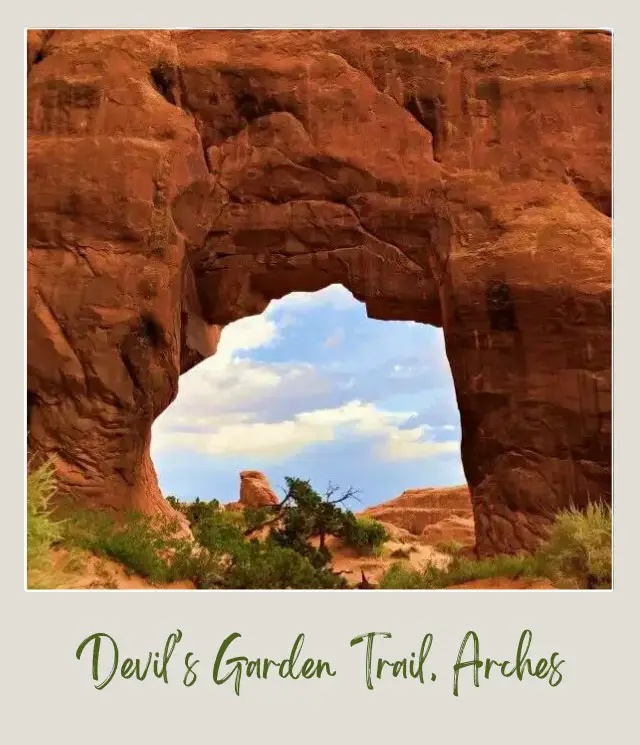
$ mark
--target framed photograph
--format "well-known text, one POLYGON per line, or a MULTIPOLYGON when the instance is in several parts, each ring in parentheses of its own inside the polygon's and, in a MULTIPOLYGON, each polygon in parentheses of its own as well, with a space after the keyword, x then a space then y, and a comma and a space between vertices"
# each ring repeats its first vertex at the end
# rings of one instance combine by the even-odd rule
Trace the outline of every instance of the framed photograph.
POLYGON ((211 9, 208 19, 127 8, 113 24, 67 8, 56 23, 31 16, 23 30, 24 88, 25 208, 23 275, 24 336, 23 472, 13 489, 16 547, 17 618, 26 697, 39 715, 22 718, 31 742, 50 731, 62 742, 108 742, 145 738, 159 743, 214 733, 231 742, 388 740, 432 735, 494 743, 554 739, 602 742, 623 699, 623 646, 631 596, 619 547, 634 520, 618 518, 634 500, 627 489, 613 490, 613 55, 619 28, 595 19, 587 3, 570 15, 550 5, 545 22, 499 6, 446 9, 447 20, 408 6, 393 20, 393 10, 342 8, 332 19, 283 2, 275 8, 211 9))

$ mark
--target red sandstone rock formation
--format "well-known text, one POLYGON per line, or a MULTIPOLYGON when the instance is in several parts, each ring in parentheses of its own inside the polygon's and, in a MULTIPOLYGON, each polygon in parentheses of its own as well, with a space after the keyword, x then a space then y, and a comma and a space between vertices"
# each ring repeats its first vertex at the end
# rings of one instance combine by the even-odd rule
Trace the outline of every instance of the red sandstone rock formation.
POLYGON ((393 500, 366 509, 361 514, 407 532, 412 536, 419 538, 420 542, 430 545, 443 541, 454 540, 469 546, 475 543, 474 523, 471 497, 467 486, 417 489, 407 490, 393 500))
POLYGON ((278 505, 280 501, 274 492, 265 474, 259 471, 242 471, 240 474, 240 493, 239 504, 243 506, 254 507, 260 507, 274 505, 278 505))
POLYGON ((611 430, 611 37, 604 31, 72 31, 28 32, 28 414, 31 450, 57 454, 63 479, 87 505, 154 512, 165 509, 149 454, 151 424, 176 396, 179 375, 215 351, 221 325, 263 310, 271 299, 340 282, 365 304, 372 318, 417 320, 443 327, 461 416, 463 465, 471 489, 479 552, 535 547, 559 507, 610 498, 611 430))

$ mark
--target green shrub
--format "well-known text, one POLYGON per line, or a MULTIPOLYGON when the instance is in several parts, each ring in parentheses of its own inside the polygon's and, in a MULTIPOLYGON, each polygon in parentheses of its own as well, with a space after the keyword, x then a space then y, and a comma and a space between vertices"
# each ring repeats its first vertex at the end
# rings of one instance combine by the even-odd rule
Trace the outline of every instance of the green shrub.
POLYGON ((538 576, 538 563, 535 557, 527 556, 513 556, 502 555, 479 560, 454 557, 449 565, 445 569, 430 563, 421 569, 413 569, 409 565, 401 563, 392 565, 382 578, 380 586, 383 589, 442 589, 472 581, 494 578, 505 578, 512 579, 524 577, 531 578, 538 576))
POLYGON ((244 526, 243 516, 241 512, 234 512, 223 510, 218 510, 210 513, 207 517, 196 524, 192 524, 194 536, 199 544, 215 555, 233 554, 244 541, 244 526))
POLYGON ((134 514, 129 514, 126 518, 122 528, 116 528, 93 547, 95 551, 104 553, 118 561, 135 572, 147 578, 153 583, 161 583, 169 581, 169 564, 166 558, 160 558, 163 552, 168 552, 172 547, 166 538, 164 532, 159 529, 158 525, 153 525, 148 517, 134 514))
POLYGON ((57 490, 57 485, 55 475, 55 468, 50 460, 39 467, 34 469, 27 468, 27 586, 31 588, 43 588, 55 585, 55 579, 50 554, 50 547, 62 538, 61 524, 52 519, 50 503, 57 490))
POLYGON ((175 509, 182 512, 183 503, 176 498, 176 497, 172 495, 165 496, 165 500, 175 509))
POLYGON ((404 562, 395 562, 387 569, 380 582, 379 589, 427 589, 425 586, 423 575, 420 571, 414 569, 408 564, 404 562))
POLYGON ((368 518, 356 518, 352 512, 341 509, 340 505, 355 495, 352 489, 348 490, 340 496, 335 498, 338 488, 330 484, 324 497, 313 490, 308 480, 286 477, 288 489, 281 512, 283 518, 278 528, 272 532, 273 540, 282 546, 290 548, 307 557, 315 567, 325 566, 332 558, 326 544, 326 536, 333 536, 340 539, 346 545, 354 548, 365 555, 377 552, 388 537, 382 524, 368 518), (310 544, 311 539, 316 537, 320 540, 317 549, 310 544))
POLYGON ((344 578, 325 568, 314 566, 309 559, 290 548, 282 547, 270 539, 262 542, 257 540, 245 541, 231 554, 229 563, 221 582, 221 586, 231 589, 324 589, 345 587, 346 583, 344 578))
POLYGON ((195 544, 188 540, 177 537, 177 525, 173 522, 129 512, 119 524, 108 513, 97 511, 77 512, 65 525, 65 538, 69 545, 83 548, 99 555, 107 556, 123 564, 126 569, 145 577, 155 585, 188 579, 197 585, 208 580, 206 574, 217 570, 217 565, 211 561, 209 554, 200 552, 195 544))
POLYGON ((464 544, 454 539, 442 541, 435 544, 434 548, 441 553, 451 556, 459 556, 464 549, 464 544))
POLYGON ((193 502, 180 503, 180 509, 187 518, 193 528, 203 521, 221 511, 220 503, 215 499, 208 502, 196 498, 193 502))
POLYGON ((216 587, 221 583, 225 568, 220 556, 212 554, 186 541, 175 549, 168 566, 167 581, 172 582, 183 580, 190 580, 199 589, 204 589, 216 587))
POLYGON ((219 557, 221 569, 208 586, 222 587, 232 589, 269 589, 341 587, 345 584, 344 579, 324 567, 325 557, 318 561, 319 551, 305 544, 300 545, 300 551, 281 545, 274 536, 264 541, 245 539, 246 524, 242 524, 243 512, 230 512, 221 510, 198 525, 194 534, 199 544, 214 556, 219 557))
POLYGON ((101 545, 108 541, 110 536, 116 529, 115 521, 108 513, 100 510, 92 510, 86 509, 77 511, 67 515, 64 525, 63 539, 65 544, 88 550, 99 549, 101 545))
POLYGON ((571 588, 606 589, 612 587, 612 516, 610 507, 600 504, 590 503, 584 511, 573 509, 560 513, 555 521, 546 544, 538 554, 546 575, 559 586, 571 588))
POLYGON ((328 496, 324 499, 312 489, 309 481, 286 476, 287 492, 283 504, 281 524, 272 533, 272 539, 282 547, 290 548, 309 559, 316 566, 322 566, 329 561, 330 555, 325 545, 326 536, 330 535, 339 536, 343 529, 345 514, 335 503, 330 501, 328 496), (315 536, 319 537, 319 548, 315 549, 308 542, 315 536))
POLYGON ((365 517, 361 518, 357 518, 350 513, 346 513, 346 518, 344 522, 340 537, 347 546, 354 548, 362 554, 368 554, 375 553, 389 537, 383 525, 378 521, 365 517))
POLYGON ((247 506, 239 514, 243 515, 245 527, 246 530, 256 530, 263 526, 266 522, 274 516, 274 507, 255 507, 247 506))
POLYGON ((444 586, 450 586, 472 581, 499 578, 515 579, 520 578, 534 578, 540 576, 538 562, 535 556, 525 555, 499 555, 489 558, 478 560, 458 557, 454 557, 447 569, 442 570, 445 576, 444 586))

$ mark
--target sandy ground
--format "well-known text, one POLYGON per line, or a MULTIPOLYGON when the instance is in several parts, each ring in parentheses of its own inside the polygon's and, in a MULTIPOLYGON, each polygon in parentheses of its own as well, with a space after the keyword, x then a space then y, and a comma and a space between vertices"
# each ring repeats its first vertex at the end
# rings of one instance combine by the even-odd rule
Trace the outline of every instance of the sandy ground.
POLYGON ((390 565, 398 561, 408 562, 414 569, 420 569, 426 564, 434 563, 439 566, 445 566, 450 560, 448 556, 439 552, 432 546, 393 540, 386 542, 380 556, 360 556, 352 549, 344 547, 335 539, 329 538, 326 544, 332 555, 331 563, 334 570, 344 576, 350 586, 355 586, 361 582, 363 574, 368 582, 377 585, 390 565))
POLYGON ((65 549, 54 549, 51 553, 53 561, 53 567, 59 578, 60 584, 58 589, 117 589, 121 590, 195 589, 195 585, 190 580, 158 585, 153 585, 145 578, 134 573, 129 573, 124 566, 110 559, 96 556, 88 552, 75 552, 71 554, 65 549))

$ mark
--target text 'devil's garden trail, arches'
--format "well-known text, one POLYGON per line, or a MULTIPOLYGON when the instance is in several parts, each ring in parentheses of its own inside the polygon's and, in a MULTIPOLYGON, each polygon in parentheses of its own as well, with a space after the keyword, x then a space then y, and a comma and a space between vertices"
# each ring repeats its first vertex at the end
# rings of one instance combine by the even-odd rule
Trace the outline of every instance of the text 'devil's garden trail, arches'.
POLYGON ((179 375, 215 351, 221 325, 262 311, 272 299, 341 282, 376 318, 414 320, 443 327, 462 425, 462 456, 473 499, 479 551, 533 548, 559 507, 610 497, 611 389, 610 36, 577 32, 274 32, 56 31, 30 33, 28 92, 28 379, 31 449, 58 455, 63 479, 89 505, 166 511, 149 455, 150 425, 176 395, 179 375))

